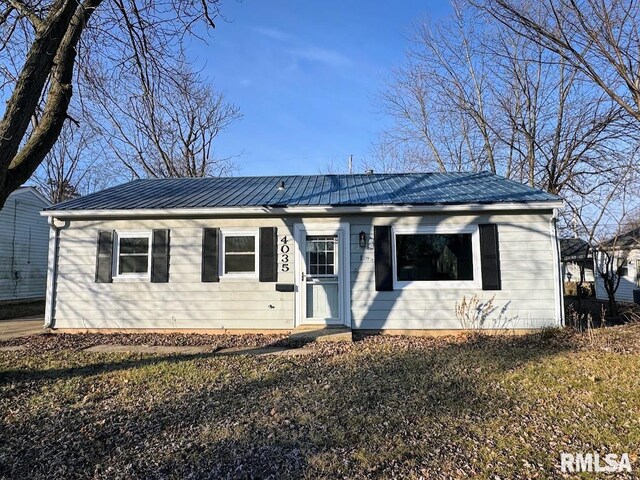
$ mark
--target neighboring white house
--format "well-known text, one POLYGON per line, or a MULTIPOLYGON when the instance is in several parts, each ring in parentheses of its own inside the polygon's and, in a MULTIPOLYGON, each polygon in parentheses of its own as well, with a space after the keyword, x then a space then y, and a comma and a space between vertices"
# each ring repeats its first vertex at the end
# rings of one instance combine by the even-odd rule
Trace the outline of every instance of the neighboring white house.
POLYGON ((429 174, 381 174, 138 180, 54 206, 42 214, 52 217, 46 325, 58 329, 261 329, 290 330, 303 326, 344 326, 356 329, 418 330, 454 330, 463 328, 455 312, 456 303, 475 296, 484 302, 494 299, 486 327, 525 329, 562 325, 563 321, 562 294, 555 216, 562 202, 558 197, 488 173, 437 173, 429 174))
MULTIPOLYGON (((616 300, 622 302, 634 302, 634 290, 640 289, 640 227, 629 231, 605 243, 605 247, 611 245, 615 253, 615 261, 619 268, 620 281, 617 289, 615 295, 616 300)), ((596 273, 596 298, 603 300, 609 299, 602 278, 596 273)), ((602 261, 599 257, 602 253, 596 254, 596 262, 602 261)))
POLYGON ((594 269, 593 256, 587 241, 577 238, 560 239, 563 281, 568 282, 579 282, 581 278, 581 270, 585 271, 584 272, 583 282, 594 282, 594 269))
POLYGON ((27 299, 44 298, 46 289, 47 259, 49 237, 49 227, 46 219, 40 215, 40 211, 50 206, 50 202, 33 187, 22 187, 15 191, 9 196, 0 212, 0 302, 27 299))

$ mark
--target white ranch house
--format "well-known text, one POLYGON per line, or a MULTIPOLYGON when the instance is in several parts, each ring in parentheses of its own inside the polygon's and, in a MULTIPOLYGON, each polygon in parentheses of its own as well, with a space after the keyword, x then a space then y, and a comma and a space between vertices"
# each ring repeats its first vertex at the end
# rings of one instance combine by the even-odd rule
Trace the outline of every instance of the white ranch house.
POLYGON ((488 173, 436 173, 293 176, 138 180, 54 206, 42 214, 50 218, 49 267, 46 325, 55 329, 291 330, 309 326, 338 326, 370 330, 460 330, 462 326, 455 313, 456 302, 476 296, 482 300, 493 299, 496 306, 484 328, 532 329, 563 325, 562 287, 555 219, 562 202, 558 197, 488 173))

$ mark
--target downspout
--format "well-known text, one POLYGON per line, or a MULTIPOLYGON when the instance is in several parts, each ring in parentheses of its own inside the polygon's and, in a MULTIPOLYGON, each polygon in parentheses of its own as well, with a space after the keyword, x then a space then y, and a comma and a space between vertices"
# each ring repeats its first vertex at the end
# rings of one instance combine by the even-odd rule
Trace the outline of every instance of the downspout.
POLYGON ((554 208, 551 223, 553 250, 553 259, 555 263, 554 275, 556 282, 556 287, 555 289, 557 298, 556 301, 556 317, 560 323, 560 327, 565 326, 565 315, 563 289, 563 281, 561 261, 560 244, 557 225, 558 219, 558 209, 554 208))
POLYGON ((60 228, 55 223, 55 217, 48 217, 48 223, 50 227, 47 278, 46 297, 45 320, 43 328, 53 328, 54 324, 54 316, 56 289, 56 281, 57 275, 59 234, 60 228))

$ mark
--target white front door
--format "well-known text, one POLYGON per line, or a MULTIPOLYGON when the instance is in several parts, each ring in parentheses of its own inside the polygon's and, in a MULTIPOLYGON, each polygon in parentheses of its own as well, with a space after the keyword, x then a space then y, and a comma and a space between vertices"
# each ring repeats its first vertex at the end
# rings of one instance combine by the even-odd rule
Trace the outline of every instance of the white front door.
POLYGON ((337 228, 307 227, 299 226, 297 234, 297 241, 299 249, 299 262, 297 287, 298 313, 297 324, 309 325, 313 324, 322 325, 341 325, 347 323, 347 308, 344 288, 346 276, 344 271, 347 259, 346 233, 344 228, 337 228))

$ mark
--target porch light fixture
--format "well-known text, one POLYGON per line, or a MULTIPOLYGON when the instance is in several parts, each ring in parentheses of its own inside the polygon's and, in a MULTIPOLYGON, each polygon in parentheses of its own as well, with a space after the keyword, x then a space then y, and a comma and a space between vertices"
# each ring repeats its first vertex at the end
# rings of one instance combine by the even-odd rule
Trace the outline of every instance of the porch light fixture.
POLYGON ((285 187, 285 185, 284 181, 281 180, 278 184, 278 190, 280 191, 284 191, 285 187))
POLYGON ((366 246, 366 233, 363 231, 362 230, 359 234, 359 246, 364 249, 366 246))

